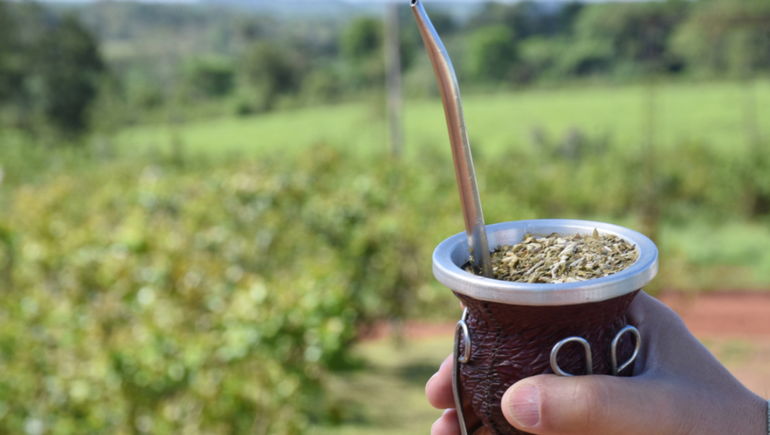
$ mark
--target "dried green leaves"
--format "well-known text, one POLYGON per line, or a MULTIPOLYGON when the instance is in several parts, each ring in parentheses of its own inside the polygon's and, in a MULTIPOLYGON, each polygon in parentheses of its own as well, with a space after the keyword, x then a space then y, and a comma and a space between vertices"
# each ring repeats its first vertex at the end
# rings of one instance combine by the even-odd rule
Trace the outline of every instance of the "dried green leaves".
POLYGON ((599 235, 595 229, 593 235, 576 235, 564 237, 554 234, 545 237, 525 236, 522 242, 513 246, 498 246, 491 255, 494 275, 496 279, 518 282, 535 283, 569 283, 607 276, 618 272, 632 265, 640 256, 635 246, 614 235, 599 235))

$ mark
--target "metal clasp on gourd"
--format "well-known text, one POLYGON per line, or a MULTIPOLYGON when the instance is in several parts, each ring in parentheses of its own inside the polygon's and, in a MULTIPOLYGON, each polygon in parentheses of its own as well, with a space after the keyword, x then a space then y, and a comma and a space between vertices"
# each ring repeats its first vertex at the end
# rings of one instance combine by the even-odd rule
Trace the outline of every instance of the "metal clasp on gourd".
MULTIPOLYGON (((641 336, 639 332, 635 327, 628 325, 619 331, 615 336, 611 345, 611 359, 612 373, 615 377, 634 362, 638 356, 641 344, 641 336), (619 367, 617 359, 617 347, 623 335, 630 332, 636 337, 634 351, 631 357, 619 367)), ((558 365, 558 356, 562 347, 568 343, 575 342, 580 343, 585 351, 586 375, 593 375, 593 365, 591 347, 589 343, 581 337, 573 336, 575 337, 569 337, 558 342, 552 349, 550 356, 550 364, 554 373, 560 376, 570 377, 575 375, 566 372, 558 365)))
POLYGON ((618 332, 613 340, 611 347, 611 360, 613 375, 617 376, 622 371, 631 365, 636 359, 639 353, 641 344, 641 336, 638 330, 634 326, 628 325, 618 332), (617 354, 617 347, 622 336, 630 331, 635 337, 635 342, 634 351, 631 357, 623 364, 618 369, 617 354))
POLYGON ((462 397, 462 391, 460 383, 460 365, 470 362, 471 348, 472 344, 469 329, 466 322, 468 311, 465 307, 461 320, 456 324, 453 357, 453 366, 452 385, 455 402, 456 410, 462 435, 468 435, 468 431, 464 411, 462 397), (462 339, 463 345, 463 350, 460 355, 460 343, 462 339))

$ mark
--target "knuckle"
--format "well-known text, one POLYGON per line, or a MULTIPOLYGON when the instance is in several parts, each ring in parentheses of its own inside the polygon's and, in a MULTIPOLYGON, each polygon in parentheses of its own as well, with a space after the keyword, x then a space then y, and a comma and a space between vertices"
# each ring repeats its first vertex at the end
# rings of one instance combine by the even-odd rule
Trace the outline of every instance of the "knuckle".
MULTIPOLYGON (((609 416, 608 414, 611 406, 608 392, 604 383, 600 381, 598 382, 581 382, 578 387, 580 396, 579 400, 583 402, 583 417, 581 420, 583 430, 593 429, 604 426, 609 416)), ((599 379, 591 379, 594 381, 599 379)))
POLYGON ((594 433, 596 429, 606 425, 609 409, 611 405, 608 392, 603 382, 597 382, 596 376, 591 379, 576 378, 569 389, 563 392, 553 405, 543 407, 543 414, 541 418, 541 425, 552 431, 567 434, 573 433, 577 434, 594 433))

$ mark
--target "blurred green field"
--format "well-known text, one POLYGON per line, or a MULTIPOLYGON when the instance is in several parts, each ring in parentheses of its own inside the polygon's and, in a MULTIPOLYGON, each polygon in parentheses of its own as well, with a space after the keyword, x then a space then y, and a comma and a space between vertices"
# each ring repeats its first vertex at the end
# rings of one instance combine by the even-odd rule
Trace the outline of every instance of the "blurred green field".
MULTIPOLYGON (((644 171, 632 161, 647 152, 646 142, 652 137, 660 171, 693 178, 688 181, 674 174, 658 183, 699 198, 687 203, 677 199, 661 204, 664 217, 660 222, 658 243, 668 267, 663 270, 665 286, 695 289, 725 288, 767 288, 770 282, 770 227, 764 221, 746 218, 745 213, 715 203, 707 214, 700 211, 704 195, 747 195, 754 188, 735 178, 735 161, 750 160, 752 134, 762 139, 770 136, 770 127, 759 121, 770 112, 770 80, 758 80, 749 84, 741 82, 661 83, 653 85, 617 86, 595 85, 466 96, 464 102, 469 132, 479 173, 480 188, 488 223, 527 218, 572 217, 607 221, 645 231, 633 202, 624 213, 622 205, 610 206, 609 214, 595 207, 598 199, 585 212, 578 206, 544 215, 528 206, 542 194, 544 201, 555 201, 553 191, 562 199, 574 196, 608 195, 607 202, 625 200, 611 197, 614 183, 644 183, 639 174, 644 171), (581 164, 594 167, 574 172, 582 181, 573 185, 567 176, 553 174, 561 169, 544 164, 554 150, 564 146, 571 134, 591 143, 596 154, 581 164), (533 174, 548 179, 549 193, 539 193, 537 186, 522 187, 521 181, 508 191, 492 188, 488 166, 500 156, 505 160, 496 164, 509 167, 513 174, 519 167, 524 181, 533 174), (581 191, 585 178, 607 177, 606 187, 599 181, 589 183, 597 193, 581 191), (621 159, 629 166, 624 170, 608 169, 621 159), (526 201, 512 200, 525 190, 526 201), (719 193, 732 183, 732 193, 719 193)), ((176 147, 186 152, 208 156, 231 155, 268 156, 277 152, 289 160, 316 144, 324 144, 367 159, 376 158, 387 152, 387 134, 380 101, 298 109, 246 117, 231 117, 193 122, 136 126, 120 132, 114 140, 124 149, 163 151, 176 147)), ((415 164, 451 155, 440 100, 407 100, 404 105, 406 159, 415 164)), ((621 196, 637 188, 625 186, 621 196)), ((451 162, 444 161, 447 173, 451 173, 451 162)))
MULTIPOLYGON (((626 148, 639 146, 647 141, 652 129, 656 147, 671 148, 684 143, 700 143, 725 152, 734 153, 745 149, 753 110, 757 120, 765 119, 770 111, 770 81, 761 80, 748 85, 738 82, 662 83, 650 86, 587 86, 555 89, 538 89, 482 95, 467 95, 463 100, 470 136, 476 155, 496 154, 532 144, 534 134, 558 141, 574 128, 591 137, 606 137, 609 143, 626 148)), ((246 117, 232 117, 194 122, 132 127, 121 132, 115 140, 126 148, 167 147, 175 141, 196 152, 260 154, 277 150, 299 152, 308 146, 319 142, 368 154, 382 151, 388 144, 381 99, 366 103, 306 108, 246 117)), ((418 160, 427 146, 448 154, 447 135, 440 99, 409 100, 404 103, 405 154, 418 160)), ((759 135, 766 137, 770 132, 767 126, 759 123, 759 135)))
POLYGON ((363 361, 362 369, 332 375, 328 383, 329 397, 325 405, 333 410, 336 421, 316 424, 308 431, 309 435, 349 435, 360 434, 383 435, 392 434, 415 435, 427 434, 433 421, 440 416, 441 412, 431 407, 424 395, 425 384, 451 350, 452 337, 442 336, 417 340, 406 340, 398 347, 393 340, 382 340, 360 344, 355 348, 354 354, 363 361))

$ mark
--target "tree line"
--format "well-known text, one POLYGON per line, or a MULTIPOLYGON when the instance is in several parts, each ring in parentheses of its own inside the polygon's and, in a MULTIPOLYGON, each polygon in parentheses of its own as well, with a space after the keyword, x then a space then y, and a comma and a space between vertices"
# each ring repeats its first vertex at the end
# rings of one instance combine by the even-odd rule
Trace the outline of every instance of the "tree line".
MULTIPOLYGON (((62 7, 0 1, 0 124, 32 132, 49 129, 72 135, 83 133, 111 113, 118 123, 151 121, 169 106, 186 113, 192 107, 216 108, 204 113, 256 113, 294 105, 332 103, 382 91, 384 82, 383 23, 381 17, 366 16, 350 19, 272 17, 204 6, 154 5, 111 2, 62 7)), ((511 4, 487 2, 463 22, 439 7, 428 11, 452 55, 459 77, 467 88, 506 88, 549 82, 559 83, 590 78, 631 81, 652 75, 669 77, 748 78, 770 71, 770 3, 763 0, 670 0, 659 2, 584 4, 578 2, 558 4, 527 1, 511 4)), ((401 63, 408 95, 424 95, 429 71, 428 63, 420 57, 422 43, 407 4, 401 10, 401 63)))
POLYGON ((42 126, 48 126, 66 134, 74 134, 82 131, 88 127, 88 109, 98 94, 100 76, 107 69, 98 49, 98 42, 86 28, 73 16, 56 17, 38 5, 30 3, 8 4, 0 1, 0 117, 5 123, 30 132, 42 126))

